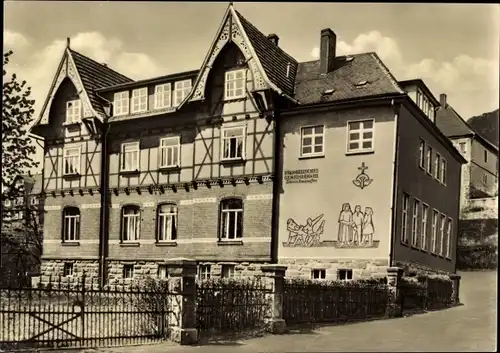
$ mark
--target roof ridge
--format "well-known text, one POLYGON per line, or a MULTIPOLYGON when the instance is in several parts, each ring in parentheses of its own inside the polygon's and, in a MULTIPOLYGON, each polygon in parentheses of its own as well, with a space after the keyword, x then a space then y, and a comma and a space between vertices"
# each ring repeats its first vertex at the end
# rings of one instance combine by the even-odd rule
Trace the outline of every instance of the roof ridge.
POLYGON ((123 78, 131 81, 135 81, 134 80, 130 78, 115 70, 108 66, 98 62, 90 57, 85 55, 70 48, 67 49, 73 54, 76 54, 92 62, 92 63, 97 65, 101 68, 112 72, 116 74, 121 76, 123 78))
POLYGON ((398 82, 390 71, 380 58, 376 52, 369 52, 365 54, 367 54, 373 56, 376 61, 381 68, 388 77, 391 82, 394 86, 400 93, 404 93, 398 82))

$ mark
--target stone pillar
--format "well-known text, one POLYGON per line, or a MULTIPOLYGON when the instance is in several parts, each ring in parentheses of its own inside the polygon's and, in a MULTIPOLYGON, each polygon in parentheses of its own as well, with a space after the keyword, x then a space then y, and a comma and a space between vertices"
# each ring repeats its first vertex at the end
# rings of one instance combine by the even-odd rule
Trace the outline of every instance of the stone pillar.
POLYGON ((461 276, 457 274, 452 274, 449 276, 452 283, 453 288, 452 293, 452 303, 455 304, 460 304, 459 292, 460 290, 460 284, 461 276))
POLYGON ((170 313, 168 317, 169 336, 171 340, 182 345, 195 344, 198 340, 198 332, 196 328, 196 274, 197 266, 195 260, 181 259, 166 260, 169 285, 169 309, 170 313))
POLYGON ((266 326, 268 331, 275 334, 281 334, 285 332, 286 328, 286 324, 283 318, 283 300, 284 278, 287 268, 286 266, 272 265, 264 265, 260 268, 263 274, 264 287, 270 292, 266 292, 266 296, 268 299, 270 306, 266 313, 265 320, 266 326))
POLYGON ((399 297, 399 291, 398 291, 402 276, 403 272, 403 269, 398 267, 387 267, 388 302, 386 310, 386 315, 389 317, 398 317, 402 316, 402 304, 399 297))

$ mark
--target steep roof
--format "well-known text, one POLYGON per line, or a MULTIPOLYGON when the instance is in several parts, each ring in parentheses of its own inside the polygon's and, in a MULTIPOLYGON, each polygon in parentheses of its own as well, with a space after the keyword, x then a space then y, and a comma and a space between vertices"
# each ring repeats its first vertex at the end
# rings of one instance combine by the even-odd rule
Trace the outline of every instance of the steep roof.
POLYGON ((86 56, 71 49, 69 51, 75 63, 78 72, 93 108, 99 113, 104 115, 104 113, 101 102, 97 96, 95 91, 98 89, 110 86, 134 82, 133 80, 117 72, 110 68, 91 59, 86 56))
POLYGON ((446 137, 460 136, 473 135, 474 131, 448 103, 445 107, 441 106, 438 109, 436 113, 436 124, 446 137))
POLYGON ((470 118, 467 122, 478 134, 492 143, 498 148, 499 144, 499 110, 497 110, 477 116, 470 118))
POLYGON ((294 86, 295 76, 297 72, 298 62, 277 45, 276 45, 265 35, 237 11, 235 11, 260 61, 269 80, 286 93, 292 95, 294 91, 294 86))
POLYGON ((366 53, 339 57, 335 58, 334 70, 325 75, 320 73, 320 60, 299 63, 295 83, 295 98, 299 101, 301 105, 306 105, 325 102, 330 102, 355 98, 388 94, 401 94, 405 92, 399 87, 397 82, 375 53, 366 53), (329 90, 335 90, 330 94, 329 90))

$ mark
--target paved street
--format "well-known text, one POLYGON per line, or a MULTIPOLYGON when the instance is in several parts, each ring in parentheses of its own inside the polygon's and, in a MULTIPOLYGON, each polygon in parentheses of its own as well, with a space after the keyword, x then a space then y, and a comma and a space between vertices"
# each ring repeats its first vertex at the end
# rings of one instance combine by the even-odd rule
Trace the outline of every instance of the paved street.
MULTIPOLYGON (((182 347, 165 344, 148 346, 106 349, 97 351, 104 353, 137 353, 141 352, 154 353, 185 353, 193 352, 220 353, 239 352, 243 353, 258 352, 358 352, 437 351, 470 351, 496 351, 496 284, 497 278, 496 272, 462 272, 461 301, 466 305, 455 308, 391 320, 382 320, 348 325, 324 327, 310 332, 297 332, 282 336, 269 335, 264 337, 207 346, 182 347)), ((90 353, 94 350, 86 350, 90 353)))

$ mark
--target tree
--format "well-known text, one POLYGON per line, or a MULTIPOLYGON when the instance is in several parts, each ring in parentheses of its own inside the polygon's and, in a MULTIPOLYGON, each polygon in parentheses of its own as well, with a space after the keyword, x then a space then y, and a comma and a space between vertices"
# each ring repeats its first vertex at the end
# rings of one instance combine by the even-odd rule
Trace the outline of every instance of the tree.
POLYGON ((15 73, 8 79, 6 69, 13 51, 4 53, 4 60, 3 75, 4 79, 3 88, 2 125, 2 175, 1 196, 2 204, 6 199, 13 200, 23 199, 25 219, 23 223, 9 226, 5 219, 5 214, 3 204, 1 208, 2 224, 0 242, 1 253, 0 274, 3 284, 25 284, 26 280, 25 276, 26 272, 36 270, 39 266, 42 247, 42 234, 38 208, 31 204, 28 197, 29 191, 25 189, 25 183, 18 183, 19 177, 28 172, 32 167, 37 167, 39 163, 33 160, 32 156, 36 151, 28 133, 28 128, 32 122, 34 111, 34 100, 30 99, 31 93, 31 88, 27 86, 26 81, 19 82, 15 73))

